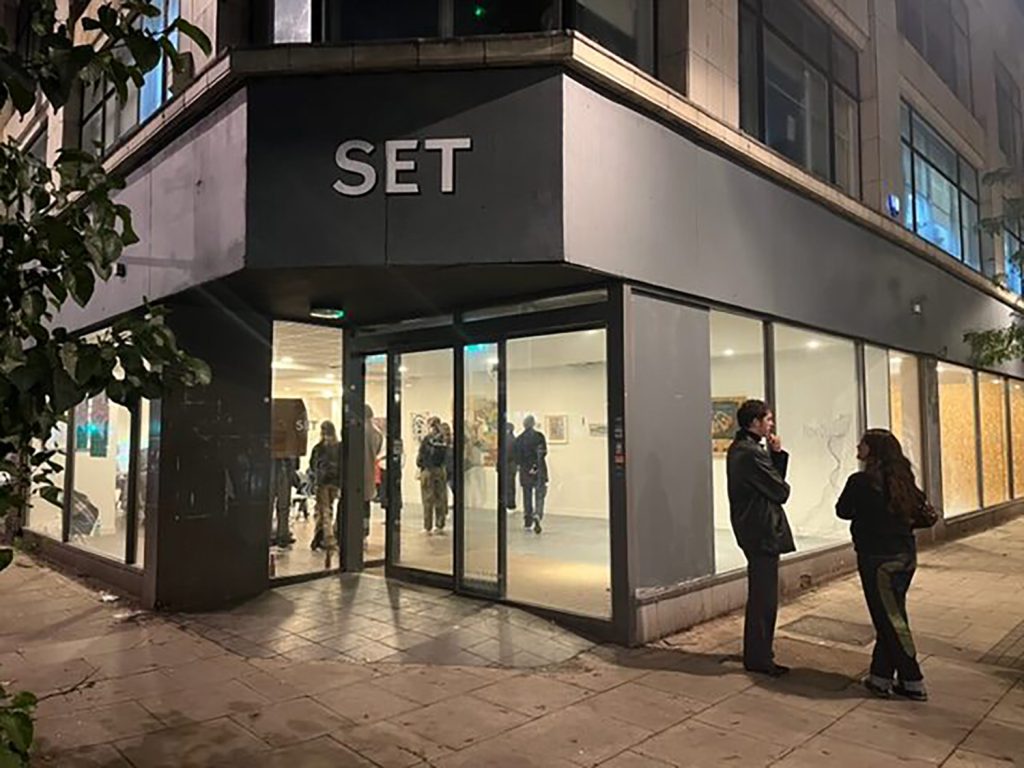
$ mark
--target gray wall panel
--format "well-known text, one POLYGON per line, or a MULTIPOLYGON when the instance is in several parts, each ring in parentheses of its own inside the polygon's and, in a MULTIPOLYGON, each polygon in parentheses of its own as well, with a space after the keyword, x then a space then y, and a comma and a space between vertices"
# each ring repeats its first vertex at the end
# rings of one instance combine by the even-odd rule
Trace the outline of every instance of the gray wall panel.
POLYGON ((666 127, 566 77, 565 84, 566 184, 566 258, 571 262, 732 305, 896 347, 943 356, 965 363, 968 351, 961 338, 964 330, 1001 325, 1009 316, 1009 307, 891 242, 770 181, 694 143, 666 127), (919 317, 911 314, 911 302, 921 298, 925 310, 919 317))
POLYGON ((249 85, 251 114, 249 265, 257 267, 396 264, 411 265, 558 260, 562 259, 561 202, 561 80, 556 71, 545 69, 436 73, 407 73, 271 79, 249 85), (353 139, 368 141, 375 147, 368 160, 377 171, 377 185, 359 198, 340 194, 332 188, 342 174, 334 161, 340 143, 353 139), (415 172, 404 172, 399 180, 419 183, 419 194, 385 195, 385 141, 417 138, 421 147, 401 156, 418 164, 415 172), (440 188, 440 153, 422 150, 423 139, 471 137, 473 149, 455 154, 455 193, 443 194, 440 188))
POLYGON ((122 259, 127 275, 99 285, 92 301, 85 310, 69 302, 58 321, 73 329, 91 325, 142 305, 143 297, 154 301, 238 270, 244 265, 245 209, 246 100, 243 93, 237 93, 127 176, 126 187, 116 199, 130 207, 140 242, 126 251, 122 259))
POLYGON ((627 303, 626 365, 627 504, 629 523, 631 589, 674 584, 714 572, 714 546, 711 454, 708 442, 710 386, 709 318, 707 311, 632 293, 627 303))

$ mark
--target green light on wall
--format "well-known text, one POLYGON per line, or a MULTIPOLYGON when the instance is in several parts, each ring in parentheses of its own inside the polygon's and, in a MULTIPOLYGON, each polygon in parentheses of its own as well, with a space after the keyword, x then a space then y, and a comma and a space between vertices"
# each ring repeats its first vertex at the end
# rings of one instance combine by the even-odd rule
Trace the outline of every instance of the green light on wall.
POLYGON ((481 4, 474 5, 473 14, 476 19, 482 19, 486 16, 487 12, 486 8, 481 4))
POLYGON ((337 308, 316 307, 318 308, 312 308, 309 313, 312 318, 328 320, 341 320, 345 318, 346 314, 345 310, 337 308))

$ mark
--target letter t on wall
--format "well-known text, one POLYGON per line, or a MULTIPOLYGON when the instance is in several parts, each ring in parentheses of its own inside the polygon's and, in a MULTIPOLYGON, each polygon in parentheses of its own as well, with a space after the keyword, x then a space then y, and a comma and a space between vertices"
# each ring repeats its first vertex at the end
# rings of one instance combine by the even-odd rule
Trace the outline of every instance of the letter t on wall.
POLYGON ((455 152, 461 150, 472 150, 472 138, 465 137, 463 138, 427 139, 424 143, 424 149, 430 151, 441 151, 441 177, 440 192, 447 194, 455 193, 455 152))

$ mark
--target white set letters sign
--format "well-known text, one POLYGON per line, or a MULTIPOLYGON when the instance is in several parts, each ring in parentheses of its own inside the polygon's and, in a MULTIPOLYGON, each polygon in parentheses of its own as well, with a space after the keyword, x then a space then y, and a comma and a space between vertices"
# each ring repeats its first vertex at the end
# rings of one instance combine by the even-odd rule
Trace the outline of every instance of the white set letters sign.
MULTIPOLYGON (((439 189, 442 194, 454 194, 456 154, 461 151, 471 151, 473 141, 468 137, 450 138, 412 139, 389 140, 384 143, 385 167, 385 195, 420 194, 420 183, 411 176, 417 172, 417 160, 414 154, 422 151, 440 153, 441 163, 439 189)), ((355 179, 339 179, 332 185, 335 192, 348 197, 360 197, 368 194, 376 188, 378 181, 378 170, 368 159, 375 152, 375 145, 362 139, 353 139, 341 143, 337 148, 335 159, 338 168, 352 175, 355 179)))

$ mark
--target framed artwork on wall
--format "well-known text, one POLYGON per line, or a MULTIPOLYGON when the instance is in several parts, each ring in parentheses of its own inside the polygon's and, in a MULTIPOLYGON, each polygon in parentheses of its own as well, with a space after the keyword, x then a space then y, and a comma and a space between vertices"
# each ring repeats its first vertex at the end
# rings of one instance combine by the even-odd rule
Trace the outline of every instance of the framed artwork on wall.
POLYGON ((548 443, 557 444, 565 444, 569 442, 568 427, 568 417, 564 414, 544 416, 544 431, 546 435, 548 443))
POLYGON ((743 396, 736 397, 712 397, 711 422, 711 433, 713 452, 718 453, 726 452, 738 429, 737 413, 740 407, 747 398, 743 396))

